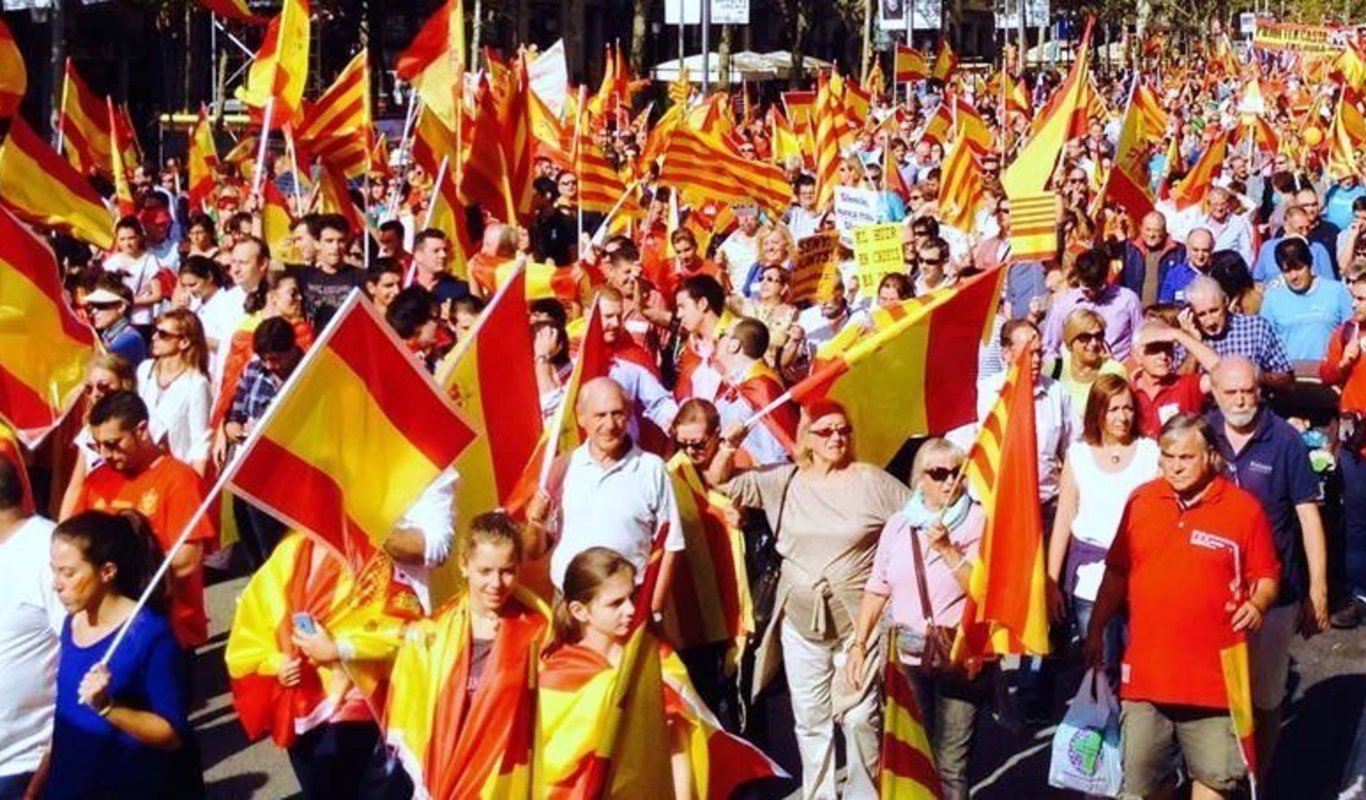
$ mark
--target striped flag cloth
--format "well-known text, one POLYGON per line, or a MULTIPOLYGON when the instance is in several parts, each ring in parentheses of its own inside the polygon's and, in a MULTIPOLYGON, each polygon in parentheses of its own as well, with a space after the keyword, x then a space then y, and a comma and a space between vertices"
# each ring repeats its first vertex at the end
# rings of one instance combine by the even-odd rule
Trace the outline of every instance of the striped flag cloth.
POLYGON ((1327 137, 1329 148, 1326 164, 1326 173, 1335 178, 1360 175, 1357 156, 1366 142, 1366 121, 1358 104, 1361 95, 1354 89, 1347 88, 1343 92, 1327 137))
POLYGON ((458 123, 461 113, 456 104, 457 94, 451 88, 463 85, 464 61, 466 50, 463 7, 461 0, 447 0, 423 25, 407 49, 400 54, 396 67, 397 77, 412 84, 424 104, 452 131, 458 123))
POLYGON ((879 795, 882 800, 941 800, 943 795, 942 783, 934 762, 933 753, 920 709, 907 673, 895 660, 895 646, 889 646, 889 657, 884 668, 883 686, 884 706, 881 757, 879 772, 879 795))
POLYGON ((316 157, 339 170, 346 178, 353 179, 363 176, 370 166, 372 130, 370 100, 370 78, 367 49, 362 48, 338 75, 329 88, 313 103, 305 104, 301 123, 294 133, 301 163, 311 163, 316 157))
POLYGON ((957 68, 959 59, 946 38, 942 40, 934 62, 931 69, 931 77, 947 83, 957 68))
POLYGON ((978 350, 990 333, 1005 271, 998 269, 971 278, 953 289, 914 298, 874 318, 874 329, 833 352, 822 353, 829 359, 791 389, 792 399, 804 406, 825 396, 843 404, 858 435, 860 459, 887 465, 910 436, 942 433, 976 419, 976 370, 978 350))
POLYGON ((964 475, 972 494, 980 500, 987 519, 978 558, 973 564, 961 625, 952 648, 955 663, 977 664, 988 655, 1020 654, 1045 655, 1049 652, 1043 553, 1043 524, 1039 501, 1034 392, 1028 353, 1023 353, 1010 369, 1000 395, 983 422, 977 438, 968 453, 964 475))
POLYGON ((93 92, 77 72, 72 61, 69 57, 65 64, 59 124, 62 146, 69 162, 82 176, 95 172, 108 176, 111 167, 109 117, 105 101, 93 92))
POLYGON ((699 204, 711 201, 729 205, 744 198, 752 198, 772 218, 779 218, 791 202, 791 186, 777 164, 743 158, 720 142, 695 131, 681 128, 674 133, 665 151, 659 180, 663 184, 675 186, 687 197, 699 204))
POLYGON ((1234 732, 1238 740, 1239 749, 1248 773, 1252 798, 1257 798, 1257 782, 1258 764, 1255 731, 1255 719, 1251 688, 1251 671, 1247 641, 1243 634, 1239 633, 1237 642, 1220 650, 1221 668, 1227 692, 1234 732))
POLYGON ((1014 262, 1033 261, 1043 261, 1055 258, 1057 254, 1057 194, 1046 191, 1008 197, 1011 205, 1010 256, 1014 262))
POLYGON ((830 82, 821 77, 818 81, 818 87, 811 117, 814 136, 817 190, 817 209, 825 209, 831 207, 834 197, 841 155, 840 143, 842 111, 839 107, 840 101, 830 82))
POLYGON ((48 246, 6 209, 0 207, 0 320, 15 321, 0 325, 0 375, 0 418, 12 425, 19 440, 32 448, 62 419, 81 394, 87 362, 95 354, 96 336, 89 326, 78 319, 65 300, 57 260, 48 246))
POLYGON ((1217 133, 1213 139, 1183 180, 1172 189, 1172 197, 1178 210, 1185 209, 1203 203, 1221 170, 1229 148, 1231 134, 1235 134, 1237 130, 1217 133))
POLYGON ((302 111, 303 94, 307 83, 310 42, 310 8, 307 0, 284 0, 279 14, 270 20, 263 42, 248 70, 245 87, 237 89, 237 97, 253 110, 263 114, 268 102, 274 101, 270 118, 270 130, 282 129, 296 123, 302 111))
POLYGON ((237 459, 228 483, 229 488, 298 530, 310 532, 340 552, 352 564, 362 563, 427 487, 469 447, 476 433, 405 349, 368 301, 353 291, 274 402, 237 459), (383 480, 377 480, 376 465, 383 465, 383 480))
POLYGON ((914 48, 904 45, 897 45, 894 60, 894 80, 898 83, 903 83, 926 79, 929 75, 929 67, 923 54, 914 48))
POLYGON ((1077 50, 1078 56, 1062 85, 1056 90, 1052 100, 1035 118, 1037 129, 1002 173, 1002 185, 1013 204, 1016 197, 1041 192, 1047 187, 1060 154, 1073 129, 1073 118, 1081 114, 1084 131, 1085 95, 1088 85, 1092 21, 1089 17, 1081 45, 1077 50))
POLYGON ((1165 131, 1165 124, 1155 131, 1148 126, 1156 122, 1145 109, 1145 100, 1139 96, 1146 90, 1136 80, 1130 92, 1129 102, 1121 127, 1113 165, 1107 176, 1102 197, 1117 204, 1126 210, 1131 218, 1140 220, 1154 208, 1154 199, 1150 190, 1149 169, 1149 145, 1160 138, 1165 131))
POLYGON ((119 214, 124 217, 135 213, 135 200, 133 196, 130 181, 132 167, 127 158, 129 148, 123 135, 112 98, 105 98, 109 117, 111 169, 115 191, 115 199, 119 214))
POLYGON ((0 119, 11 117, 16 113, 25 94, 27 83, 27 74, 21 53, 11 32, 0 18, 0 119))
POLYGON ((968 123, 960 116, 955 142, 943 165, 938 201, 938 205, 943 221, 960 230, 971 230, 982 190, 982 173, 977 160, 979 151, 967 131, 968 123))
POLYGON ((579 181, 579 200, 581 209, 586 212, 610 213, 617 202, 626 191, 626 186, 619 173, 602 153, 595 143, 587 141, 585 137, 580 143, 574 162, 574 171, 579 181))
POLYGON ((189 177, 187 190, 190 207, 196 213, 208 209, 216 186, 218 159, 215 140, 205 111, 202 107, 197 121, 191 132, 187 162, 189 177))
POLYGON ((509 222, 516 220, 516 204, 513 197, 508 163, 493 93, 486 76, 481 76, 476 98, 476 111, 473 127, 468 140, 464 144, 468 147, 458 182, 459 195, 465 204, 481 206, 483 210, 501 220, 509 222))
POLYGON ((0 149, 0 202, 27 222, 67 232, 74 237, 105 250, 113 249, 113 217, 103 201, 81 174, 52 150, 47 143, 35 134, 21 116, 11 119, 8 135, 0 149))

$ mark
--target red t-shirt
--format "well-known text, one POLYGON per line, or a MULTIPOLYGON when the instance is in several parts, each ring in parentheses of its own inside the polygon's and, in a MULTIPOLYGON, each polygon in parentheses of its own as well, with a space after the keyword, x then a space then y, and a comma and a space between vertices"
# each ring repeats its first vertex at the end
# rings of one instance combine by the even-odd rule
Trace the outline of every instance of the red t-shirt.
POLYGON ((1163 478, 1140 486, 1131 496, 1105 564, 1108 571, 1127 577, 1128 639, 1122 665, 1121 695, 1124 699, 1219 709, 1229 708, 1219 652, 1238 641, 1227 605, 1234 599, 1229 585, 1240 577, 1246 590, 1261 578, 1277 579, 1281 573, 1268 522, 1256 498, 1220 475, 1191 507, 1183 508, 1175 492, 1163 478))
POLYGON ((1201 390, 1201 375, 1194 373, 1179 374, 1170 384, 1158 387, 1156 393, 1150 394, 1144 389, 1157 385, 1150 379, 1145 380, 1136 372, 1131 380, 1137 405, 1139 430, 1146 437, 1157 438, 1166 420, 1182 413, 1202 413, 1206 396, 1201 390))
MULTIPOLYGON (((187 465, 163 454, 144 471, 130 478, 105 464, 99 467, 87 477, 76 503, 73 514, 89 510, 112 511, 135 509, 149 519, 153 531, 164 552, 173 545, 204 498, 199 476, 187 465)), ((204 606, 202 568, 183 580, 172 580, 170 620, 178 642, 185 647, 195 647, 207 641, 207 619, 204 606)), ((215 533, 207 518, 202 518, 187 539, 187 543, 200 543, 214 538, 215 533)))

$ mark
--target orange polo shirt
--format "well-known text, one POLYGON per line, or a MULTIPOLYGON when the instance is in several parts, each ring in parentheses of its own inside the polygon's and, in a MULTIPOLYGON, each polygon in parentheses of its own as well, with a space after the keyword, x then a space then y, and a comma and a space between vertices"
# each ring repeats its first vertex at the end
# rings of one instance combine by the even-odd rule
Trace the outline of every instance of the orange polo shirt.
POLYGON ((1216 709, 1229 708, 1223 677, 1219 651, 1239 641, 1231 626, 1232 613, 1227 607, 1235 598, 1229 586, 1240 577, 1245 591, 1261 578, 1278 579, 1280 570, 1269 523, 1256 498, 1220 475, 1193 504, 1185 508, 1170 485, 1161 477, 1138 488, 1131 497, 1106 561, 1106 570, 1128 578, 1129 634, 1121 670, 1121 698, 1216 709))
MULTIPOLYGON (((130 477, 103 464, 88 476, 77 499, 73 514, 89 510, 106 511, 135 510, 146 516, 163 551, 169 550, 205 496, 199 476, 187 465, 164 454, 138 475, 130 477)), ((178 642, 184 647, 195 647, 207 641, 207 622, 203 593, 203 568, 186 578, 171 581, 170 621, 178 642)), ((187 543, 204 542, 216 536, 206 517, 202 518, 187 539, 187 543)))

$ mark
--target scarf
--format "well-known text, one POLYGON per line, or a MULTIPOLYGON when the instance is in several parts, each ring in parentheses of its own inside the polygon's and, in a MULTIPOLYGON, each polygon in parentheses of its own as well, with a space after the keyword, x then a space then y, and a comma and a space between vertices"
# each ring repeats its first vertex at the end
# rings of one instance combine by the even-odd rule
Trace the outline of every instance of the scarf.
POLYGON ((911 529, 922 529, 938 521, 951 531, 960 525, 966 518, 971 506, 971 501, 966 492, 961 493, 957 500, 945 509, 939 510, 931 510, 925 505, 923 492, 917 489, 901 511, 911 529))

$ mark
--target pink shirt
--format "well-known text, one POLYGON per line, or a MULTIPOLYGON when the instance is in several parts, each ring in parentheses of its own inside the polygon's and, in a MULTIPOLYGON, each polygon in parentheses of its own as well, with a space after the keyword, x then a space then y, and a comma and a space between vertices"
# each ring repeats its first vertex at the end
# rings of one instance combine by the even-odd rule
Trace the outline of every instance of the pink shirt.
MULTIPOLYGON (((926 625, 917 580, 915 560, 910 538, 911 532, 902 513, 898 512, 888 520, 880 536, 871 573, 864 591, 883 596, 891 596, 890 612, 893 622, 916 631, 924 632, 926 625)), ((930 549, 924 534, 916 531, 921 537, 921 551, 925 559, 927 588, 935 624, 942 626, 957 626, 961 620, 965 593, 940 555, 930 549)), ((950 540, 962 550, 964 559, 971 560, 976 558, 985 523, 985 516, 979 505, 974 502, 963 522, 950 532, 950 540)))

